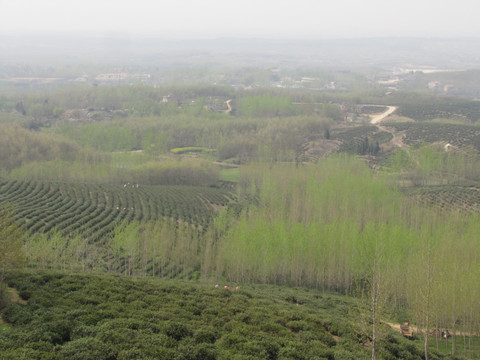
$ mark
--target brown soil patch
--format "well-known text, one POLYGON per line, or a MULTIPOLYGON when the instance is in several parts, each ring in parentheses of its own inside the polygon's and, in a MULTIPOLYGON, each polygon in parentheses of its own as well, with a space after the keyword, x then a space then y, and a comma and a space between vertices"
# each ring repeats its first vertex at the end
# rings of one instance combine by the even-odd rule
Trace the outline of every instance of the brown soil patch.
MULTIPOLYGON (((401 333, 400 324, 385 322, 385 324, 389 325, 391 328, 401 333)), ((415 333, 421 333, 421 334, 425 333, 425 329, 419 329, 418 327, 410 325, 410 327, 413 331, 415 333)), ((471 334, 467 332, 457 331, 454 333, 458 336, 475 336, 475 334, 471 334)), ((452 334, 453 336, 453 332, 449 332, 452 334)))
MULTIPOLYGON (((21 298, 16 290, 16 289, 8 287, 5 288, 6 292, 6 297, 8 298, 8 302, 17 302, 22 304, 26 304, 28 302, 21 298)), ((1 319, 0 317, 0 322, 2 322, 1 319)))
POLYGON ((337 140, 320 139, 312 143, 308 144, 308 149, 306 149, 305 154, 307 158, 309 157, 315 159, 315 160, 319 158, 328 156, 331 153, 339 148, 341 144, 341 142, 337 140))
MULTIPOLYGON (((401 331, 400 324, 393 323, 387 322, 384 323, 388 325, 392 328, 396 330, 401 333, 401 331)), ((418 333, 419 331, 419 330, 416 326, 409 325, 411 329, 412 329, 414 333, 418 333)), ((422 332, 424 331, 422 330, 420 330, 422 332)))
POLYGON ((371 116, 371 122, 372 124, 376 124, 379 123, 392 114, 397 110, 397 107, 393 106, 388 106, 386 111, 380 114, 375 114, 371 116))
POLYGON ((6 289, 8 295, 11 302, 16 302, 24 304, 28 303, 25 300, 21 299, 16 290, 16 289, 8 287, 6 289))

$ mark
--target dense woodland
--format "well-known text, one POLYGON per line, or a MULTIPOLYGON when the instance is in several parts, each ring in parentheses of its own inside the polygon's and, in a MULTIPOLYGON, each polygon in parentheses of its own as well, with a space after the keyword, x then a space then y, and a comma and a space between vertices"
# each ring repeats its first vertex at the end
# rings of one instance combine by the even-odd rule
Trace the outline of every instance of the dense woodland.
POLYGON ((478 102, 443 95, 403 92, 314 92, 303 89, 267 89, 237 90, 227 87, 205 86, 168 87, 132 86, 81 86, 38 92, 15 92, 0 96, 0 200, 2 204, 0 239, 1 286, 15 288, 25 302, 8 302, 8 291, 2 289, 3 324, 0 328, 0 348, 5 358, 71 358, 87 343, 97 344, 78 358, 119 359, 141 356, 145 358, 357 359, 369 357, 415 359, 478 358, 480 249, 478 245, 480 198, 478 102), (414 324, 418 329, 415 340, 402 340, 385 322, 414 324), (369 124, 370 118, 388 106, 398 106, 397 112, 380 125, 369 124), (213 284, 234 284, 249 290, 240 293, 214 288, 213 284), (183 297, 158 311, 158 292, 170 298, 183 297), (334 302, 348 303, 349 319, 342 317, 334 302), (448 329, 453 337, 442 340, 439 331, 448 329), (328 318, 321 309, 334 309, 335 316, 328 318), (162 278, 165 282, 151 282, 139 277, 162 278), (402 137, 402 147, 391 145, 397 137, 402 137), (119 314, 132 310, 132 318, 119 314), (270 297, 267 289, 282 295, 270 297))

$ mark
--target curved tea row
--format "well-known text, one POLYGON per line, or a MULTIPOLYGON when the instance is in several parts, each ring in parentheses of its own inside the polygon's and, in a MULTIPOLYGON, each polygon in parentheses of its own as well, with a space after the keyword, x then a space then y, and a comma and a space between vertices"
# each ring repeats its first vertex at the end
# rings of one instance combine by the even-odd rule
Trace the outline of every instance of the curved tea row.
POLYGON ((97 240, 109 234, 114 229, 116 225, 124 221, 147 221, 162 218, 168 218, 175 221, 182 221, 197 226, 205 226, 218 208, 225 206, 233 199, 233 194, 225 189, 195 186, 145 186, 131 183, 120 185, 72 183, 46 182, 30 180, 22 181, 0 181, 0 202, 8 202, 12 208, 16 220, 23 225, 29 233, 46 232, 56 229, 66 236, 78 234, 97 240))

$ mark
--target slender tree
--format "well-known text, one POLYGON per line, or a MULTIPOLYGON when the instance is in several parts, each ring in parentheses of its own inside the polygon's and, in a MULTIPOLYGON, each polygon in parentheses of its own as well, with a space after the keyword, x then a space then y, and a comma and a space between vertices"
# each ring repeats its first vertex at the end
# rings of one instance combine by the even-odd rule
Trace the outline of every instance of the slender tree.
POLYGON ((22 229, 12 218, 12 214, 7 204, 0 204, 0 281, 0 298, 3 290, 3 282, 8 271, 22 265, 24 261, 24 255, 22 249, 22 241, 24 234, 22 229))

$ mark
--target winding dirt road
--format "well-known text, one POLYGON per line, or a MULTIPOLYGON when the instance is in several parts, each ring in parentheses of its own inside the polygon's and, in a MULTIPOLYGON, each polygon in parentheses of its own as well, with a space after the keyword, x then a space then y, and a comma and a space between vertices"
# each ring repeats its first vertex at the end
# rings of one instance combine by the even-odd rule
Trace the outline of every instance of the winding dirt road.
POLYGON ((391 130, 386 127, 379 124, 382 121, 397 110, 398 107, 394 106, 388 106, 388 109, 384 112, 380 114, 376 115, 373 116, 370 122, 372 124, 376 125, 379 129, 380 131, 384 131, 389 133, 392 134, 393 138, 392 137, 391 143, 398 147, 404 147, 403 141, 402 140, 403 134, 400 134, 391 130))
POLYGON ((232 100, 233 99, 228 99, 230 100, 225 101, 225 103, 227 106, 227 110, 224 112, 228 114, 229 113, 231 113, 232 109, 231 104, 230 104, 232 100))
POLYGON ((376 124, 380 122, 397 110, 397 107, 395 106, 388 106, 388 109, 384 112, 380 114, 376 115, 372 118, 370 122, 373 124, 376 124))

